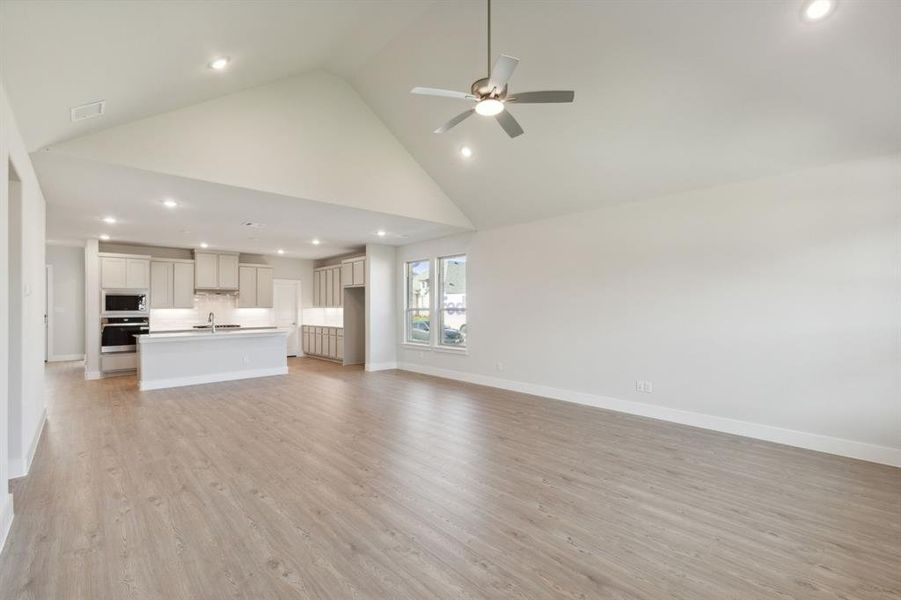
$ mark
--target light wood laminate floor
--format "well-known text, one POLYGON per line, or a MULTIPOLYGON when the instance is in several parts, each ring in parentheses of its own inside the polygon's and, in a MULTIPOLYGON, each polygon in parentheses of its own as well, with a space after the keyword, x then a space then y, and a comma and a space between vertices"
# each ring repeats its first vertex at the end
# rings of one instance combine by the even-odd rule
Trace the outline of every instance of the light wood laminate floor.
POLYGON ((49 419, 30 475, 14 484, 16 518, 0 563, 0 598, 6 600, 249 599, 635 599, 901 599, 901 470, 542 398, 399 372, 366 373, 310 359, 295 359, 289 376, 139 393, 132 377, 86 382, 73 364, 48 367, 49 419))

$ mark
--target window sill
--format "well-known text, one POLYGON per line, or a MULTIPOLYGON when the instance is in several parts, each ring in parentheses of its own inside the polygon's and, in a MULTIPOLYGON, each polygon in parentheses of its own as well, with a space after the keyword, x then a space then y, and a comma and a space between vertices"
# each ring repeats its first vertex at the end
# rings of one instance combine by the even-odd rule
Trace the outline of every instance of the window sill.
POLYGON ((437 352, 452 354, 461 355, 468 355, 468 348, 457 348, 440 346, 436 346, 432 349, 437 352))
POLYGON ((431 345, 427 344, 419 344, 411 342, 401 342, 402 347, 410 350, 431 351, 450 354, 461 355, 468 355, 468 348, 457 348, 431 345))

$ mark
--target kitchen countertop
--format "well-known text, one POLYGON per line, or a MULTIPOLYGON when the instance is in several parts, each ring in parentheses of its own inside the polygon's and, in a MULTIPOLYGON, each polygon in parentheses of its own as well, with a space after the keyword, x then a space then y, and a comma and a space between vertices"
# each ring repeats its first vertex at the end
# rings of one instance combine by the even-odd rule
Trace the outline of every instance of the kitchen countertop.
POLYGON ((248 328, 224 330, 218 330, 214 333, 208 330, 195 330, 154 332, 134 336, 139 345, 144 343, 160 341, 170 341, 202 339, 217 339, 282 335, 286 335, 290 330, 271 327, 265 328, 248 328))
MULTIPOLYGON (((208 332, 210 328, 206 327, 200 328, 166 329, 150 329, 149 334, 168 333, 208 332)), ((239 328, 227 328, 217 329, 217 332, 232 331, 273 330, 278 328, 274 326, 263 326, 245 327, 243 326, 239 328)))

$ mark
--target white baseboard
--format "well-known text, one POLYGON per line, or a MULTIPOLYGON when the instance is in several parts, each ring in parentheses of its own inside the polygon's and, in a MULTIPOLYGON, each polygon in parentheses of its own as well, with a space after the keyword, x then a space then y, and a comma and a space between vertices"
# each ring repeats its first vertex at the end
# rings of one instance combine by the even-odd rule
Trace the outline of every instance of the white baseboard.
POLYGON ((747 437, 893 466, 901 468, 901 448, 886 447, 850 440, 704 414, 604 396, 458 371, 431 367, 412 363, 400 362, 396 368, 408 371, 576 403, 747 437))
POLYGON ((13 494, 6 494, 0 507, 0 551, 4 548, 13 520, 14 515, 13 498, 13 494))
POLYGON ((25 457, 10 458, 9 463, 9 478, 13 479, 27 476, 35 454, 40 441, 43 429, 46 422, 46 407, 42 411, 39 423, 30 443, 25 457))
POLYGON ((97 380, 101 379, 102 375, 100 371, 87 371, 86 369, 85 374, 85 380, 97 380))
POLYGON ((394 362, 386 362, 384 363, 365 363, 365 370, 371 372, 398 369, 398 363, 394 362))
POLYGON ((84 360, 84 354, 68 354, 64 355, 53 355, 48 358, 48 362, 58 362, 77 361, 84 360))
POLYGON ((139 381, 139 391, 145 391, 168 388, 203 384, 270 376, 283 375, 288 373, 288 366, 272 368, 238 371, 227 373, 203 375, 147 381, 139 381))

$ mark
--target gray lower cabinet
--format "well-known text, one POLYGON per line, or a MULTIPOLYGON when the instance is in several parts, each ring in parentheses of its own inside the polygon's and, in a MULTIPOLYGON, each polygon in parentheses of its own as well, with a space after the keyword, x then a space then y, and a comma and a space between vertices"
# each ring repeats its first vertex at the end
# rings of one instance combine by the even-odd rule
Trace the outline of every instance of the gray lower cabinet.
POLYGON ((301 335, 304 354, 339 361, 343 361, 344 353, 344 335, 343 328, 336 327, 302 326, 301 335))

